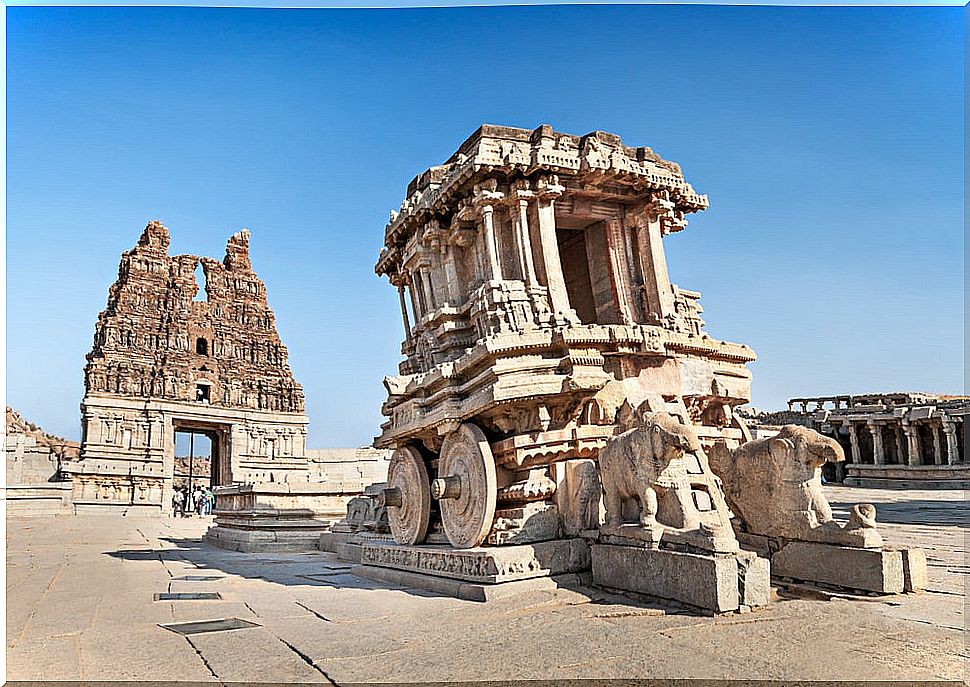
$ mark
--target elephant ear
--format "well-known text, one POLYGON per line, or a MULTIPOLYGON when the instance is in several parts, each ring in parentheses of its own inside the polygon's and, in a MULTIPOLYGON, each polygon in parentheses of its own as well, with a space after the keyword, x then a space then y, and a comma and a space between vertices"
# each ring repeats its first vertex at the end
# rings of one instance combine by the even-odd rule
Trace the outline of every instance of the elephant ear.
POLYGON ((773 462, 783 464, 790 460, 795 451, 795 445, 790 439, 773 437, 768 440, 768 449, 773 462))

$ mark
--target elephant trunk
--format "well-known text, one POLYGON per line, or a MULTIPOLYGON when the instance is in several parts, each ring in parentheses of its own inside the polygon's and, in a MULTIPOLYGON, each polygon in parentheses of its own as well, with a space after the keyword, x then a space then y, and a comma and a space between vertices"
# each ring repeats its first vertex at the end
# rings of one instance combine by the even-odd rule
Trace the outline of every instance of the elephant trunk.
POLYGON ((828 463, 829 462, 834 463, 843 462, 845 458, 844 450, 835 439, 819 434, 813 438, 808 446, 810 452, 819 458, 820 464, 828 463))

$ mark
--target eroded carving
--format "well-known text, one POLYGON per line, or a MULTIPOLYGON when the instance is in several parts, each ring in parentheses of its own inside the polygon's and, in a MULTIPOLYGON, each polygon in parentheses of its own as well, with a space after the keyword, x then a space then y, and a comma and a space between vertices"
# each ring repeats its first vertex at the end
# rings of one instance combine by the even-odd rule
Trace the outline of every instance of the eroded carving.
POLYGON ((773 437, 750 441, 733 450, 728 449, 724 442, 718 442, 710 453, 711 467, 723 482, 726 496, 733 512, 742 520, 745 531, 766 536, 855 546, 878 547, 883 542, 875 529, 875 507, 869 504, 856 506, 848 524, 837 523, 833 518, 831 508, 822 491, 820 467, 829 462, 837 463, 845 460, 843 449, 836 441, 808 428, 787 424, 773 437))

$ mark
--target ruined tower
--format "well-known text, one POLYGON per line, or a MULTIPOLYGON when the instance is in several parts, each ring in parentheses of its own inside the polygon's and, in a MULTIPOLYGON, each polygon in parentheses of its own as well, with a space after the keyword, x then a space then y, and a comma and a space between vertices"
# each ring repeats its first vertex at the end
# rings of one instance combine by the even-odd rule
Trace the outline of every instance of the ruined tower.
POLYGON ((302 387, 294 379, 266 297, 265 286, 253 271, 249 256, 249 232, 244 230, 229 237, 224 260, 192 255, 169 256, 169 232, 159 221, 148 223, 136 246, 122 255, 117 281, 110 287, 107 308, 100 313, 85 370, 85 396, 82 405, 82 442, 79 460, 66 467, 74 481, 74 504, 165 509, 170 501, 174 462, 174 433, 180 430, 203 432, 212 440, 211 483, 307 481, 305 448, 307 424, 302 387), (205 279, 203 299, 194 275, 200 262, 205 279))

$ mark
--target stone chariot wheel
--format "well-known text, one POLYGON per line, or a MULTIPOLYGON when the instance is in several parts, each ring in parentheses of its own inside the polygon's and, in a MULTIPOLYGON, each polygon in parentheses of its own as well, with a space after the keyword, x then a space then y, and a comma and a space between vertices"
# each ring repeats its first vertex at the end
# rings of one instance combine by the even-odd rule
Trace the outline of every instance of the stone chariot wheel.
POLYGON ((438 474, 442 477, 433 481, 431 488, 432 496, 439 500, 443 527, 450 543, 456 548, 464 549, 478 546, 485 540, 492 526, 495 514, 497 489, 495 461, 487 439, 481 429, 472 424, 466 423, 445 438, 440 454, 438 474))
POLYGON ((418 450, 411 446, 404 446, 395 450, 390 460, 388 469, 387 486, 382 493, 381 501, 387 507, 388 519, 392 534, 396 542, 403 545, 413 545, 423 542, 428 532, 431 500, 428 474, 423 458, 418 450))

